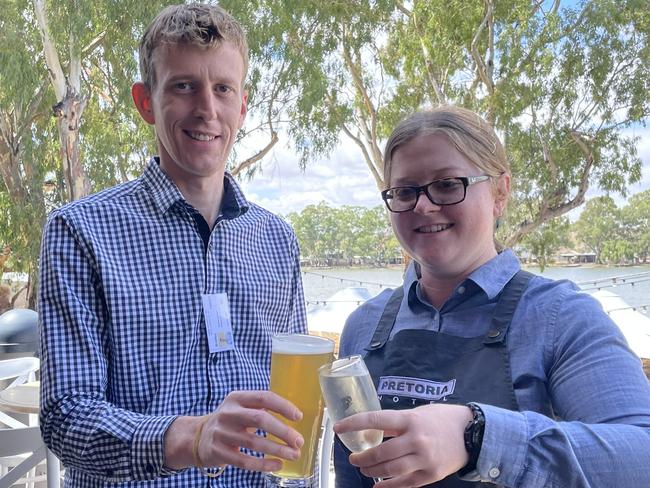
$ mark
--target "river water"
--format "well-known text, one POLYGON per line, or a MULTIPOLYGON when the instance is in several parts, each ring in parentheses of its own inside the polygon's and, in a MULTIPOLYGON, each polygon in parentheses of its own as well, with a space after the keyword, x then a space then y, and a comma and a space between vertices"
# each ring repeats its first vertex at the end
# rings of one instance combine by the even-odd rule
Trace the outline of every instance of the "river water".
MULTIPOLYGON (((650 305, 650 265, 643 266, 613 267, 583 265, 578 267, 547 267, 542 274, 537 267, 525 267, 529 271, 553 279, 569 279, 579 284, 582 289, 587 290, 598 288, 606 289, 617 294, 631 306, 637 306, 650 305)), ((373 295, 378 293, 387 286, 393 287, 401 283, 402 267, 393 268, 303 268, 303 281, 306 301, 309 305, 319 301, 325 301, 335 293, 347 287, 356 287, 361 286, 367 288, 373 295)))

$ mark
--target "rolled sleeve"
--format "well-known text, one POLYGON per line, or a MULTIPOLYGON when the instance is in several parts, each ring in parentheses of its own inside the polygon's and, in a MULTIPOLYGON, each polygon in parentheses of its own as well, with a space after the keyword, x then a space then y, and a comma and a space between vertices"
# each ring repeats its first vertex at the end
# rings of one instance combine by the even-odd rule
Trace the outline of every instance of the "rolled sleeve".
POLYGON ((164 465, 164 436, 171 423, 178 417, 174 416, 165 416, 163 417, 146 417, 138 426, 134 433, 131 448, 131 462, 133 469, 133 479, 152 479, 161 476, 171 475, 179 471, 167 469, 164 465))

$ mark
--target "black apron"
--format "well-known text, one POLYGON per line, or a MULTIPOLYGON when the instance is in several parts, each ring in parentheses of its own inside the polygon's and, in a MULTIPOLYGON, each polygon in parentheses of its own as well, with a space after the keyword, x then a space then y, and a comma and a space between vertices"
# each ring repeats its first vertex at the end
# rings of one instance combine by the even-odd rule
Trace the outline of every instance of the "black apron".
MULTIPOLYGON (((389 340, 404 293, 403 287, 397 288, 387 303, 364 358, 375 384, 383 409, 407 409, 431 403, 465 404, 471 402, 483 403, 516 411, 518 407, 514 391, 506 342, 507 332, 516 308, 523 293, 533 275, 521 270, 506 284, 501 293, 490 328, 485 335, 473 338, 462 338, 435 331, 406 329, 399 331, 389 340)), ((336 474, 336 488, 373 487, 373 480, 361 474, 359 469, 349 464, 348 459, 350 453, 336 436, 334 451, 336 474)), ((495 485, 488 483, 464 481, 454 474, 438 482, 427 486, 450 488, 464 488, 495 485)))

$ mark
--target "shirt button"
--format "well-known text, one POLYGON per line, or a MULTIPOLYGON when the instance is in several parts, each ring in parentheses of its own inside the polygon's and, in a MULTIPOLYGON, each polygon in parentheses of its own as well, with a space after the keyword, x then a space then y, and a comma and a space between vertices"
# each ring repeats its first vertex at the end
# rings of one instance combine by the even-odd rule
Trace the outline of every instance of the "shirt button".
POLYGON ((153 473, 155 470, 152 464, 148 464, 145 466, 145 470, 149 473, 153 473))
POLYGON ((489 473, 490 478, 495 479, 499 477, 500 475, 500 470, 496 467, 494 467, 490 469, 488 475, 489 473))
POLYGON ((464 294, 464 293, 466 290, 467 289, 463 286, 460 286, 457 291, 458 291, 458 294, 464 294))

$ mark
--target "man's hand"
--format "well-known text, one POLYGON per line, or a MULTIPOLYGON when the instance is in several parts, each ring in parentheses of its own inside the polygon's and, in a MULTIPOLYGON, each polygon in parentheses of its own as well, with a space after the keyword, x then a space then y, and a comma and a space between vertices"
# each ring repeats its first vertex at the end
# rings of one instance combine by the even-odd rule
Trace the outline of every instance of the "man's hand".
POLYGON ((200 424, 205 420, 198 446, 198 455, 204 467, 231 465, 248 470, 268 472, 279 470, 282 465, 281 459, 293 460, 298 458, 304 441, 301 435, 269 412, 274 412, 292 421, 299 420, 303 415, 291 402, 269 391, 237 391, 229 394, 215 412, 206 417, 179 417, 170 426, 165 437, 165 465, 172 469, 180 469, 197 464, 192 454, 194 439, 200 424), (275 458, 258 458, 241 452, 240 448, 247 448, 275 458), (259 428, 281 440, 284 444, 275 442, 256 433, 259 428))
POLYGON ((351 454, 349 459, 352 464, 359 467, 365 476, 384 478, 382 482, 374 485, 378 488, 406 488, 423 486, 440 480, 457 471, 468 463, 468 454, 465 449, 463 436, 465 427, 472 418, 472 412, 468 407, 460 405, 450 405, 432 404, 409 410, 387 410, 363 413, 351 416, 335 424, 334 431, 340 433, 368 429, 379 429, 384 431, 384 435, 391 438, 380 445, 362 452, 351 454))

